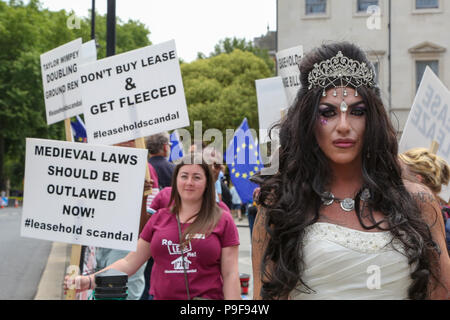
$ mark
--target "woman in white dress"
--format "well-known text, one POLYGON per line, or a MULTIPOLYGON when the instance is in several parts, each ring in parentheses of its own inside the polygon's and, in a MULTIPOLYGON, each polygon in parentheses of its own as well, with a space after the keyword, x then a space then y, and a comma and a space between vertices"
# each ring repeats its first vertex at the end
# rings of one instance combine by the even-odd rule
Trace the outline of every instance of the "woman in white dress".
POLYGON ((397 157, 398 145, 396 135, 382 102, 379 89, 374 80, 373 67, 361 49, 351 43, 341 42, 323 45, 303 57, 300 64, 301 85, 296 101, 280 125, 279 171, 275 175, 262 177, 259 201, 262 207, 255 222, 252 241, 254 288, 254 299, 448 299, 450 284, 450 259, 445 249, 445 233, 438 204, 429 190, 419 185, 403 181, 397 157))

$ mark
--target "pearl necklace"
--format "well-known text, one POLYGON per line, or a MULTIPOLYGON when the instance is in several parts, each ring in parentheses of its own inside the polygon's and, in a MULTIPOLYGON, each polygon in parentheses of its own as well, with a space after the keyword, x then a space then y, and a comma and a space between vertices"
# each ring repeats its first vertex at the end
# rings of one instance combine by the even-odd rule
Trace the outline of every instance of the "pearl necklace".
MULTIPOLYGON (((349 198, 340 199, 334 196, 334 194, 329 191, 325 191, 320 195, 321 197, 322 203, 325 207, 330 205, 335 201, 339 202, 340 204, 341 209, 347 212, 353 211, 355 207, 355 199, 349 198)), ((370 196, 370 192, 369 189, 365 188, 362 192, 360 198, 364 202, 369 200, 370 196)))

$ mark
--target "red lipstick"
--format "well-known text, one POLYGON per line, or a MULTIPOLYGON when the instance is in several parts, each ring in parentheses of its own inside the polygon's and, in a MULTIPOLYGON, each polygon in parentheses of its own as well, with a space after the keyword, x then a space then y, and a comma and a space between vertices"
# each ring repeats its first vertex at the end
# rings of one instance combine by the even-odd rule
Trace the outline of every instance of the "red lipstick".
POLYGON ((336 147, 341 148, 349 148, 354 146, 356 142, 355 140, 351 139, 337 139, 333 141, 333 143, 336 147))

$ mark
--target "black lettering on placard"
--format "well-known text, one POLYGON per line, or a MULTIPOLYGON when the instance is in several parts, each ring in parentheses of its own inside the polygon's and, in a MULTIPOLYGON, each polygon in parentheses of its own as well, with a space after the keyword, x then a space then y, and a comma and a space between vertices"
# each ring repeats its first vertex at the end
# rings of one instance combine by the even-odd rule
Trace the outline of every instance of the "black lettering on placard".
POLYGON ((94 155, 94 151, 83 150, 68 148, 57 147, 47 146, 43 146, 35 145, 35 155, 51 157, 59 158, 94 161, 97 161, 94 155))
POLYGON ((166 97, 175 94, 177 91, 175 85, 170 85, 162 87, 157 89, 153 89, 148 91, 137 93, 131 96, 123 97, 119 98, 119 102, 121 109, 125 106, 133 106, 141 103, 146 102, 160 98, 166 97))
POLYGON ((79 87, 78 82, 78 80, 74 80, 76 81, 72 81, 68 83, 67 82, 67 87, 68 91, 75 89, 77 89, 79 87))
POLYGON ((137 162, 137 156, 135 155, 121 154, 117 154, 117 155, 113 153, 109 154, 109 155, 104 152, 102 152, 101 161, 104 162, 110 163, 127 164, 135 165, 137 162))
POLYGON ((43 66, 44 70, 47 70, 54 67, 59 65, 59 59, 58 58, 54 59, 54 60, 47 63, 44 63, 43 66))
POLYGON ((96 80, 100 80, 104 78, 109 77, 111 76, 111 72, 112 68, 106 68, 103 70, 92 72, 87 75, 81 75, 81 81, 83 84, 89 81, 91 82, 96 80))
POLYGON ((172 51, 162 53, 162 54, 152 56, 142 59, 141 60, 141 65, 142 67, 146 67, 158 64, 159 63, 174 59, 176 58, 175 52, 174 50, 170 50, 172 51))
POLYGON ((45 93, 45 97, 46 99, 63 94, 66 92, 66 85, 64 84, 60 86, 46 91, 45 93))
POLYGON ((79 188, 71 186, 61 185, 57 185, 49 184, 47 187, 48 194, 60 195, 62 196, 83 198, 110 201, 114 201, 116 198, 116 193, 113 191, 85 188, 79 188))
POLYGON ((298 65, 299 62, 301 57, 299 55, 295 54, 294 55, 290 55, 286 57, 282 57, 278 59, 278 66, 280 70, 285 68, 298 65))
POLYGON ((87 229, 86 234, 86 236, 91 237, 107 239, 111 239, 125 241, 129 241, 131 242, 133 238, 133 232, 127 233, 121 232, 123 231, 113 232, 109 232, 100 230, 92 229, 87 229))
POLYGON ((69 52, 71 53, 66 54, 60 58, 61 62, 66 62, 76 58, 80 55, 79 54, 78 49, 77 51, 69 52))
POLYGON ((136 70, 137 61, 133 61, 135 62, 130 62, 125 64, 116 66, 116 74, 119 74, 124 72, 128 72, 132 70, 136 70))
POLYGON ((106 102, 98 104, 99 105, 92 105, 90 108, 91 114, 94 115, 101 113, 104 113, 113 110, 114 100, 113 100, 106 102))
POLYGON ((38 156, 44 155, 44 147, 42 146, 36 145, 35 148, 35 155, 40 155, 38 156))
POLYGON ((119 182, 119 173, 117 172, 112 172, 104 171, 103 174, 103 181, 118 182, 119 182))
POLYGON ((98 176, 98 172, 95 170, 90 170, 78 168, 63 167, 51 165, 48 168, 48 175, 53 176, 58 176, 70 178, 78 178, 92 180, 96 180, 98 176))
POLYGON ((80 206, 77 206, 63 205, 63 215, 70 215, 84 217, 88 217, 94 218, 95 208, 88 208, 80 206))
POLYGON ((300 86, 300 75, 292 75, 282 78, 283 85, 285 88, 296 87, 300 86))
POLYGON ((125 83, 126 81, 125 89, 127 90, 131 90, 136 88, 136 85, 133 83, 133 79, 131 77, 127 77, 129 78, 126 78, 125 83))
POLYGON ((48 83, 57 80, 77 72, 77 64, 72 64, 74 65, 69 65, 64 68, 53 71, 47 74, 46 75, 47 84, 48 83))

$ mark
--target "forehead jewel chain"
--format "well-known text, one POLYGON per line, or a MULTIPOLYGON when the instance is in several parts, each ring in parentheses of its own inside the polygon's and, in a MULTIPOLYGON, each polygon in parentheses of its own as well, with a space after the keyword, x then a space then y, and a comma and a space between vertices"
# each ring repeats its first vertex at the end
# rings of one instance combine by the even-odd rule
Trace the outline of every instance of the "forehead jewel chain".
MULTIPOLYGON (((339 202, 340 204, 341 209, 347 212, 353 211, 355 207, 355 199, 349 198, 340 199, 334 196, 334 194, 328 191, 321 193, 321 198, 322 204, 325 206, 329 206, 335 201, 339 202)), ((369 200, 370 198, 370 193, 369 189, 365 188, 362 192, 360 198, 361 200, 365 202, 369 200)))
POLYGON ((308 75, 309 90, 316 86, 323 88, 322 96, 326 97, 326 88, 330 86, 334 87, 333 96, 337 96, 336 88, 339 87, 343 88, 343 100, 340 107, 342 112, 346 112, 348 107, 344 100, 344 98, 348 95, 346 88, 350 86, 355 88, 355 97, 358 96, 358 88, 362 86, 375 87, 373 70, 363 62, 357 61, 344 56, 340 50, 336 56, 319 63, 314 64, 314 68, 308 75))

